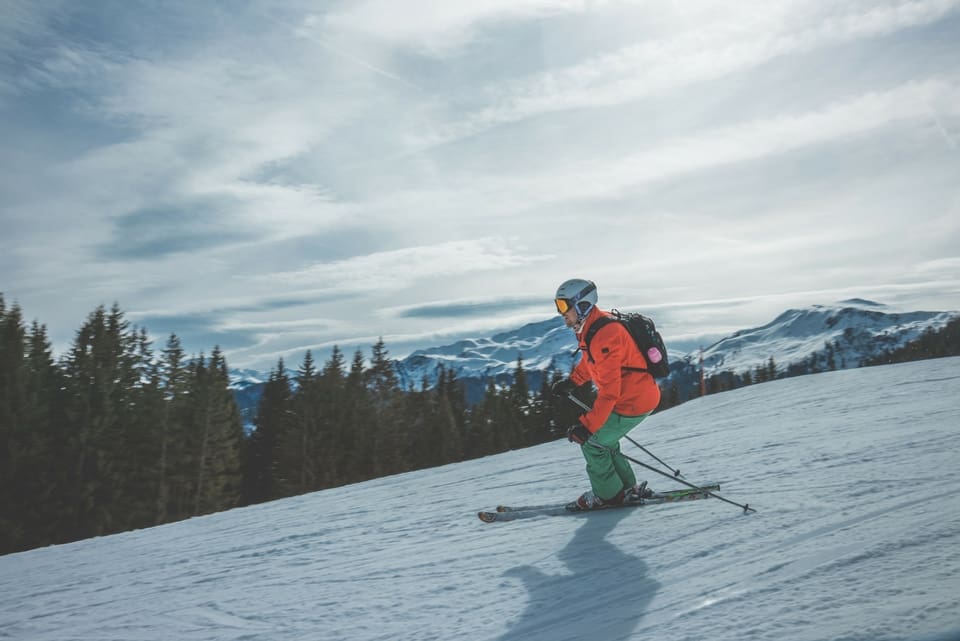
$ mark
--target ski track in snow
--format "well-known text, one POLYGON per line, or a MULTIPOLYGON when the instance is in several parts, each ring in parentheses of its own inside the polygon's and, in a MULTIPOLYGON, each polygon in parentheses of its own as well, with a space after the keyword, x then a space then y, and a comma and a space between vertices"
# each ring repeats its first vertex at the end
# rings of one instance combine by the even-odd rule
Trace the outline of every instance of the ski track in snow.
MULTIPOLYGON (((500 503, 545 503, 570 499, 585 489, 586 479, 578 449, 564 441, 123 534, 0 557, 0 638, 29 641, 262 640, 597 640, 903 640, 946 641, 960 637, 960 359, 954 358, 785 379, 695 400, 650 418, 630 435, 695 482, 719 481, 722 495, 757 508, 751 515, 719 500, 484 525, 474 514, 500 503)), ((639 468, 655 489, 673 487, 675 483, 639 468)), ((623 450, 640 461, 653 462, 626 441, 623 450)))

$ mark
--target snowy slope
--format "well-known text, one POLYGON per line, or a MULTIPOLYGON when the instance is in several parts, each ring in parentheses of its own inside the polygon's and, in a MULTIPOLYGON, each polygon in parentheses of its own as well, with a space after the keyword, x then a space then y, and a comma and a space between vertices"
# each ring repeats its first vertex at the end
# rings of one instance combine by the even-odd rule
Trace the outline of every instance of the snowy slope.
MULTIPOLYGON (((497 524, 480 523, 475 510, 502 502, 540 502, 572 498, 586 487, 577 447, 561 441, 478 460, 378 480, 136 532, 0 557, 0 638, 29 641, 261 640, 629 640, 949 640, 960 635, 960 357, 786 379, 698 399, 649 418, 632 436, 693 480, 717 480, 730 499, 750 502, 759 512, 749 515, 715 500, 497 524)), ((654 487, 668 488, 673 482, 648 474, 654 487)), ((629 444, 624 451, 646 458, 629 444)))

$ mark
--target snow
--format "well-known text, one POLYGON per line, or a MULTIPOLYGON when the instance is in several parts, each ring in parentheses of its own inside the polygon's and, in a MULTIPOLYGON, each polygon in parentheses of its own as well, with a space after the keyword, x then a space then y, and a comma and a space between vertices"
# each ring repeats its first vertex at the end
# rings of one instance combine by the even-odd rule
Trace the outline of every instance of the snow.
MULTIPOLYGON (((928 329, 939 329, 959 315, 958 311, 934 312, 898 312, 883 304, 862 299, 850 299, 836 303, 787 310, 765 325, 738 331, 707 346, 702 353, 708 373, 727 371, 742 373, 767 364, 772 355, 781 371, 790 365, 799 363, 824 350, 826 342, 836 348, 835 360, 838 368, 857 367, 864 359, 901 346, 918 338, 928 329)), ((424 378, 431 384, 436 384, 438 364, 455 372, 458 378, 480 380, 484 389, 488 377, 511 375, 516 370, 518 356, 522 356, 524 368, 528 373, 550 368, 568 372, 578 357, 575 334, 565 327, 557 315, 548 320, 537 322, 487 338, 477 338, 417 351, 396 363, 403 388, 419 389, 424 378)), ((699 348, 688 352, 677 350, 668 325, 655 319, 667 346, 671 363, 698 363, 701 353, 699 348)), ((650 312, 643 309, 624 307, 622 311, 650 312)))
MULTIPOLYGON (((814 305, 808 308, 787 310, 765 326, 740 331, 717 342, 704 350, 704 363, 708 370, 718 371, 727 370, 742 373, 763 364, 773 355, 781 369, 788 365, 795 364, 824 349, 826 342, 836 345, 835 359, 841 368, 858 367, 860 362, 883 351, 901 347, 919 338, 927 329, 940 329, 959 314, 955 312, 918 312, 898 313, 878 311, 887 307, 881 304, 859 299, 853 299, 833 305, 814 305)), ((695 353, 684 357, 690 360, 697 358, 695 353)))
MULTIPOLYGON (((0 639, 40 641, 262 640, 641 640, 948 640, 960 637, 960 357, 784 379, 695 400, 647 419, 631 435, 694 482, 719 481, 722 495, 758 508, 753 515, 716 500, 484 525, 474 512, 501 503, 540 503, 574 498, 587 485, 577 447, 563 441, 429 470, 424 470, 144 530, 0 557, 0 639)), ((672 488, 676 482, 646 473, 654 488, 672 488)), ((625 452, 649 462, 633 445, 625 444, 625 452)))

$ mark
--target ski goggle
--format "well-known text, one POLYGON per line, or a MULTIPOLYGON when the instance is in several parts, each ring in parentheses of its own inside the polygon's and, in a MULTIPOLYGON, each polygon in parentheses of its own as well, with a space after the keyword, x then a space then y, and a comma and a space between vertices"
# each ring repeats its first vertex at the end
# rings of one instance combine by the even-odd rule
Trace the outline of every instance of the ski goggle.
POLYGON ((573 303, 569 299, 563 298, 558 298, 554 300, 559 314, 565 314, 569 309, 573 307, 573 303))
MULTIPOLYGON (((564 314, 569 310, 579 304, 585 296, 596 290, 595 284, 589 281, 589 284, 572 298, 560 297, 555 298, 555 304, 559 313, 564 314)), ((578 311, 578 317, 583 309, 583 308, 581 307, 578 311)), ((587 303, 587 310, 591 306, 587 303)))

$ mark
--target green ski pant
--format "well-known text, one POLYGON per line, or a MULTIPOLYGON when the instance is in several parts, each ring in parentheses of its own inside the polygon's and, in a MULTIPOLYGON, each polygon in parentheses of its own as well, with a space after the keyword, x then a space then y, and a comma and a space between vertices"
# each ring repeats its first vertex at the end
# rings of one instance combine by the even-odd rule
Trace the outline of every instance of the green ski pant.
POLYGON ((623 416, 612 412, 608 419, 581 448, 586 464, 586 469, 593 492, 597 497, 606 500, 614 497, 622 488, 634 486, 637 482, 635 474, 629 463, 620 453, 620 440, 630 431, 647 417, 649 413, 637 416, 623 416), (605 447, 598 447, 591 442, 595 442, 605 447))

